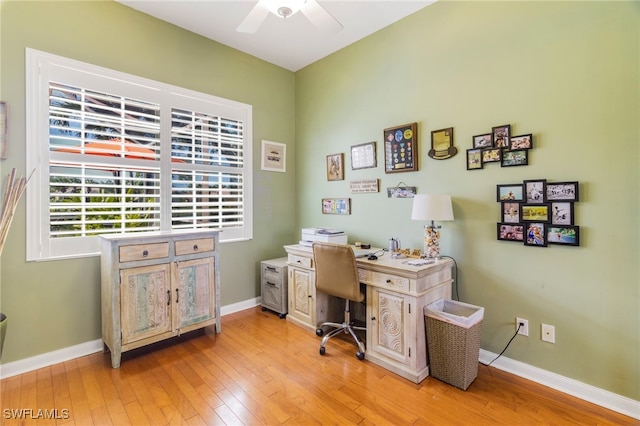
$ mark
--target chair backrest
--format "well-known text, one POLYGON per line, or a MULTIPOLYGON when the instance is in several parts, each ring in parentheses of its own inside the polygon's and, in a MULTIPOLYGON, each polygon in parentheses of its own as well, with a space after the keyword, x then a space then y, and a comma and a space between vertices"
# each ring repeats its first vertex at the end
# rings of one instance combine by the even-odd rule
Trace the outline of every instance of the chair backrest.
POLYGON ((363 301, 365 297, 363 292, 361 291, 355 255, 351 246, 331 243, 320 243, 316 242, 313 245, 316 281, 316 289, 327 294, 351 300, 357 302, 363 301))

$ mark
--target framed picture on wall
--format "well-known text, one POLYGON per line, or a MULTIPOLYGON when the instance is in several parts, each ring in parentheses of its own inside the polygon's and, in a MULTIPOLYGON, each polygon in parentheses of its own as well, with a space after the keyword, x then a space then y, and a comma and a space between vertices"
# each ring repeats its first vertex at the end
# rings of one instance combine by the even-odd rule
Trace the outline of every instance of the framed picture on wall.
POLYGON ((546 186, 546 201, 555 201, 559 200, 570 201, 579 201, 579 186, 578 182, 557 182, 552 183, 548 183, 546 186))
POLYGON ((524 201, 523 184, 497 184, 497 201, 524 201))
POLYGON ((493 147, 493 135, 492 133, 488 133, 486 134, 476 135, 472 137, 473 147, 474 148, 489 148, 493 147))
POLYGON ((546 247, 547 243, 546 224, 538 222, 533 222, 525 225, 526 226, 525 233, 524 244, 527 245, 541 247, 546 247))
POLYGON ((281 143, 274 142, 266 140, 262 140, 261 165, 261 169, 267 171, 286 172, 286 145, 281 143))
POLYGON ((507 223, 520 223, 520 208, 521 204, 517 202, 502 202, 502 222, 507 223))
POLYGON ((507 167, 528 165, 528 150, 518 150, 514 151, 504 150, 503 154, 502 152, 501 165, 503 167, 507 167))
POLYGON ((553 244, 575 246, 580 246, 580 226, 553 225, 550 225, 547 229, 547 238, 548 244, 553 244))
POLYGON ((550 213, 548 204, 522 204, 520 207, 520 222, 543 222, 545 223, 550 222, 550 213))
POLYGON ((532 134, 527 134, 525 135, 514 136, 510 138, 510 149, 514 150, 533 149, 533 143, 532 134))
POLYGON ((344 156, 343 152, 338 154, 332 154, 326 156, 326 165, 327 181, 335 181, 344 180, 344 170, 343 166, 344 160, 344 156))
POLYGON ((493 146, 496 148, 510 148, 510 134, 511 130, 510 128, 510 124, 506 124, 504 125, 492 127, 493 146))
POLYGON ((322 214, 329 214, 350 215, 350 198, 322 198, 322 214))
POLYGON ((474 148, 474 149, 467 149, 467 170, 478 170, 483 168, 482 155, 482 149, 478 149, 474 148))
POLYGON ((525 193, 525 201, 528 203, 543 203, 546 199, 546 179, 540 179, 538 180, 524 180, 523 182, 525 193))
POLYGON ((518 224, 502 223, 497 223, 497 238, 498 240, 523 242, 524 238, 524 225, 519 223, 518 224))
POLYGON ((572 202, 551 202, 551 223, 554 225, 574 225, 574 211, 572 202))
POLYGON ((376 148, 376 141, 367 143, 351 146, 351 166, 352 170, 371 168, 377 167, 376 148))
POLYGON ((388 128, 383 131, 385 155, 385 173, 390 173, 416 171, 418 170, 418 146, 417 123, 407 124, 388 128))

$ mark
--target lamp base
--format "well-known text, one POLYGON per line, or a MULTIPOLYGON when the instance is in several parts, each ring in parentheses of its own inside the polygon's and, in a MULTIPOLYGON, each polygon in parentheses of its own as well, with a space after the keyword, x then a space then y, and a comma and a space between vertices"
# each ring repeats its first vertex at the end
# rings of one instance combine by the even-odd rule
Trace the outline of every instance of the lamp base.
POLYGON ((440 232, 441 226, 436 226, 438 225, 431 224, 425 226, 424 241, 424 252, 425 258, 430 259, 438 260, 440 257, 440 232))

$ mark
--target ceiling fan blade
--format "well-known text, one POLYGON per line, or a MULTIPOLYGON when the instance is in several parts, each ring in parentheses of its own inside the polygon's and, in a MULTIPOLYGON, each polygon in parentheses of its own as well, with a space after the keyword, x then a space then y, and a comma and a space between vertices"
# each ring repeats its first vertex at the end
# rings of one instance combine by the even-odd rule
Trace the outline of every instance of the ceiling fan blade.
POLYGON ((333 34, 342 30, 343 28, 342 24, 338 21, 315 0, 306 0, 300 11, 308 18, 310 22, 320 30, 328 34, 333 34))
POLYGON ((236 31, 246 33, 256 33, 266 18, 269 13, 269 11, 264 0, 259 0, 258 2, 236 29, 236 31))

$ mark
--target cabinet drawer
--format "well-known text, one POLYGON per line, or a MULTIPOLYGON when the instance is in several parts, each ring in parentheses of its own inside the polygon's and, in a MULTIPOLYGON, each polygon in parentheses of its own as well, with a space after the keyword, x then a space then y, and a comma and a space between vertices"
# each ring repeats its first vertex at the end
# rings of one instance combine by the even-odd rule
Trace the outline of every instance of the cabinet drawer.
POLYGON ((294 265, 296 265, 308 268, 312 268, 313 263, 312 258, 299 256, 291 254, 289 254, 288 257, 288 263, 294 265))
POLYGON ((203 239, 198 239, 178 241, 175 242, 175 247, 176 255, 183 255, 199 253, 213 251, 215 247, 214 238, 201 238, 203 239))
POLYGON ((359 277, 360 281, 379 287, 391 289, 409 291, 410 289, 410 279, 393 275, 359 269, 359 277))
POLYGON ((268 280, 280 282, 281 280, 281 272, 282 272, 280 267, 269 265, 263 265, 262 274, 263 277, 268 280))
POLYGON ((163 243, 142 244, 123 246, 119 246, 119 262, 125 262, 152 259, 156 259, 166 257, 169 255, 169 242, 161 242, 163 243))

